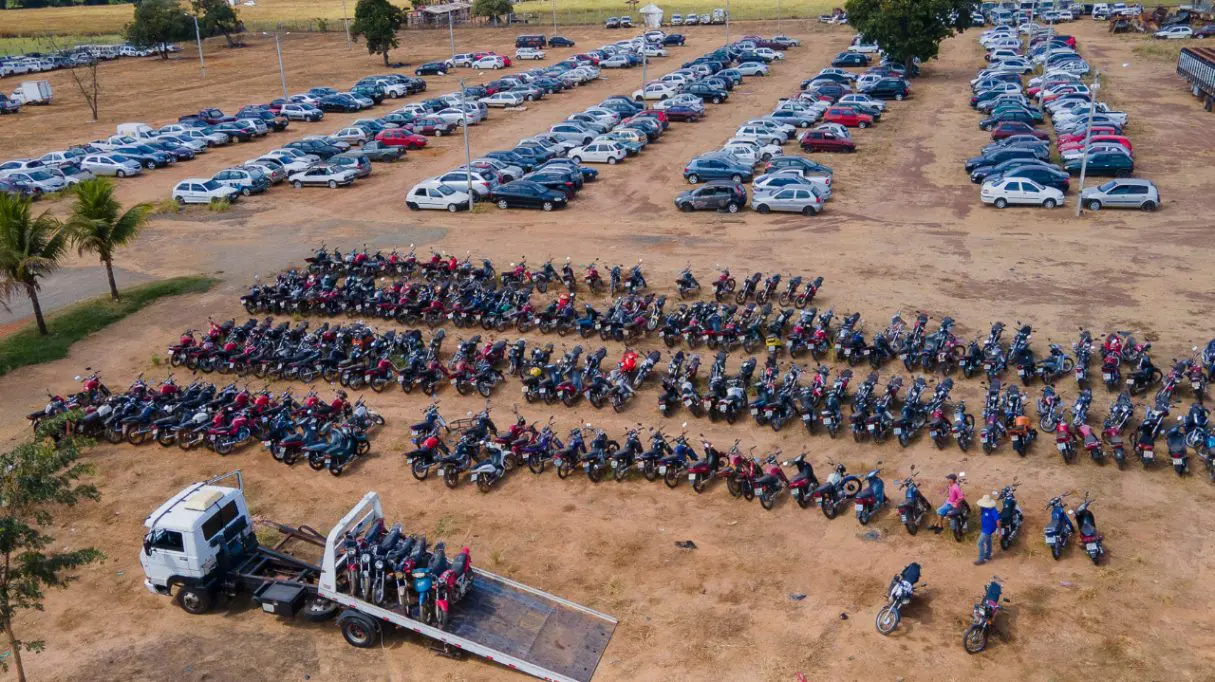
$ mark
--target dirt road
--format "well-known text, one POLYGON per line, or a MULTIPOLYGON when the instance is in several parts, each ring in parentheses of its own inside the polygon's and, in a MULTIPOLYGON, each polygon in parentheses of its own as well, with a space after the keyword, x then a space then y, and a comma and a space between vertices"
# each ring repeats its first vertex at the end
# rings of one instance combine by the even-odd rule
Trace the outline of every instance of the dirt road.
MULTIPOLYGON (((143 590, 137 558, 144 515, 184 484, 235 467, 243 468, 256 514, 325 528, 368 488, 380 491, 388 511, 410 528, 472 545, 474 561, 494 571, 614 614, 621 620, 596 680, 743 679, 932 679, 951 680, 1210 679, 1212 600, 1201 570, 1215 557, 1212 485, 1196 475, 1179 481, 1170 471, 1063 463, 1043 439, 1024 461, 1006 450, 988 457, 916 444, 904 450, 739 426, 688 424, 721 445, 740 437, 760 451, 808 449, 821 478, 833 458, 857 473, 880 466, 889 491, 916 464, 931 502, 943 500, 945 472, 967 471, 971 499, 1018 477, 1028 525, 1014 548, 985 568, 973 567, 975 536, 961 544, 929 534, 909 537, 889 511, 865 529, 850 516, 830 521, 786 501, 769 513, 712 488, 703 495, 641 482, 599 484, 517 472, 490 495, 413 481, 403 463, 404 431, 426 404, 421 396, 369 396, 390 421, 369 458, 340 478, 281 466, 254 449, 230 456, 105 445, 90 453, 103 501, 62 516, 56 536, 64 546, 98 545, 110 556, 68 590, 49 595, 46 612, 22 616, 18 631, 45 637, 49 650, 28 664, 37 679, 166 679, 520 679, 481 662, 452 662, 398 635, 371 652, 348 648, 332 626, 275 621, 242 604, 216 615, 195 618, 143 590), (1109 550, 1108 564, 1095 568, 1075 548, 1055 563, 1041 542, 1045 500, 1065 490, 1091 491, 1109 550), (959 643, 971 606, 994 573, 1010 597, 1000 636, 982 656, 966 656, 959 643), (889 639, 871 626, 889 577, 913 559, 924 565, 928 586, 889 639), (699 549, 676 549, 687 538, 699 549)), ((563 213, 490 212, 450 217, 407 213, 400 196, 413 182, 460 162, 462 145, 447 138, 345 191, 275 189, 222 215, 194 210, 156 222, 119 264, 147 276, 223 271, 228 284, 206 294, 155 305, 74 347, 71 358, 0 377, 0 435, 13 437, 44 387, 65 388, 84 364, 101 367, 112 386, 147 369, 179 331, 214 316, 243 316, 234 299, 249 275, 298 263, 317 242, 390 248, 411 243, 492 256, 500 267, 522 254, 629 263, 643 256, 652 284, 668 293, 674 273, 690 260, 704 282, 714 266, 825 275, 820 306, 862 313, 871 331, 897 310, 955 316, 962 336, 980 333, 995 319, 1033 323, 1036 347, 1072 341, 1077 327, 1137 330, 1163 362, 1208 339, 1212 269, 1207 231, 1215 189, 1210 121, 1165 64, 1131 58, 1132 40, 1080 21, 1070 26, 1084 52, 1107 74, 1105 95, 1130 113, 1139 172, 1159 184, 1166 204, 1157 214, 1103 212, 1076 220, 1069 211, 984 209, 961 166, 986 140, 966 102, 967 81, 983 61, 972 34, 952 40, 875 129, 857 132, 858 154, 822 158, 836 169, 835 197, 819 218, 677 213, 671 204, 684 161, 721 143, 744 118, 767 110, 848 41, 847 32, 782 26, 805 41, 768 79, 750 79, 700 124, 679 125, 639 158, 608 168, 563 213)), ((275 95, 277 73, 248 76, 272 54, 262 45, 216 57, 201 88, 187 62, 130 71, 130 94, 110 121, 165 120, 208 103, 226 108, 275 95)), ((516 112, 497 112, 473 133, 474 151, 505 146, 609 95, 631 90, 641 75, 634 69, 516 112)), ((379 68, 338 41, 293 44, 287 53, 290 84, 346 83, 379 68)), ((252 157, 267 141, 219 151, 180 168, 121 183, 126 201, 162 199, 175 178, 252 157)), ((66 106, 0 122, 5 156, 48 149, 44 137, 73 116, 66 106)), ((528 418, 594 423, 617 433, 633 423, 659 424, 649 390, 620 416, 579 408, 522 408, 528 418)), ((689 45, 666 61, 677 63, 716 44, 716 33, 689 30, 689 45)), ((420 59, 445 53, 445 41, 427 35, 414 49, 420 59)), ((481 403, 444 394, 443 413, 457 416, 481 403)), ((958 394, 977 410, 979 382, 959 381, 958 394)), ((610 31, 570 32, 581 46, 605 41, 610 31)), ((504 35, 486 32, 485 45, 504 52, 504 35)), ((80 126, 80 140, 102 134, 100 127, 80 126)), ((495 402, 504 413, 513 399, 508 390, 495 402)), ((458 35, 459 49, 473 46, 472 32, 458 35)), ((334 130, 343 118, 331 117, 320 128, 334 130)), ((454 89, 451 76, 430 91, 454 89)))

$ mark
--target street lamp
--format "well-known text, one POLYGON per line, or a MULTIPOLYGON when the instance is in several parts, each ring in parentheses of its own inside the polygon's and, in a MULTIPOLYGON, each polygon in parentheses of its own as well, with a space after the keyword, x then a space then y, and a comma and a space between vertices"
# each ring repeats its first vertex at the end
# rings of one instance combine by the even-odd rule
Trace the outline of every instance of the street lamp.
POLYGON ((728 45, 730 41, 729 40, 730 17, 729 4, 729 0, 726 0, 725 5, 725 44, 728 45))
POLYGON ((193 21, 196 34, 196 41, 200 64, 200 69, 201 79, 205 79, 205 61, 203 52, 203 48, 201 40, 201 34, 198 19, 196 15, 192 15, 188 13, 182 13, 194 20, 193 21))
POLYGON ((450 9, 447 13, 449 28, 449 35, 453 64, 456 52, 454 38, 453 13, 450 9))
POLYGON ((461 103, 462 123, 466 161, 465 171, 466 175, 468 199, 468 206, 470 213, 473 209, 474 193, 473 195, 471 176, 472 171, 467 112, 467 96, 465 90, 465 81, 462 77, 459 82, 461 91, 461 103))
POLYGON ((557 21, 556 0, 552 0, 552 9, 553 31, 554 36, 557 32, 557 21))
MULTIPOLYGON (((284 99, 288 99, 288 91, 285 77, 285 73, 283 60, 280 41, 280 34, 276 31, 274 34, 276 51, 282 89, 284 99)), ((262 36, 268 36, 268 33, 262 32, 262 36)), ((285 34, 290 36, 290 31, 285 34)))
POLYGON ((1077 194, 1075 216, 1080 217, 1082 208, 1082 201, 1081 197, 1084 187, 1088 160, 1091 144, 1093 119, 1096 108, 1096 96, 1100 88, 1100 72, 1098 72, 1089 88, 1090 92, 1089 106, 1083 148, 1084 152, 1081 165, 1077 194))
POLYGON ((352 43, 349 25, 349 23, 346 5, 346 0, 342 0, 343 14, 343 19, 346 36, 346 40, 348 48, 352 48, 352 43))

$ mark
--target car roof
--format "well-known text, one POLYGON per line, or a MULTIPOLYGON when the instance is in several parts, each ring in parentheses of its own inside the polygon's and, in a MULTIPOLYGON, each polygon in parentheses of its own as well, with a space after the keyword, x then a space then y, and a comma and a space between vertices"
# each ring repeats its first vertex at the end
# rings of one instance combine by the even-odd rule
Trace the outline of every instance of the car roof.
POLYGON ((1114 180, 1120 185, 1139 186, 1145 186, 1150 187, 1155 185, 1150 180, 1138 178, 1118 178, 1114 180))

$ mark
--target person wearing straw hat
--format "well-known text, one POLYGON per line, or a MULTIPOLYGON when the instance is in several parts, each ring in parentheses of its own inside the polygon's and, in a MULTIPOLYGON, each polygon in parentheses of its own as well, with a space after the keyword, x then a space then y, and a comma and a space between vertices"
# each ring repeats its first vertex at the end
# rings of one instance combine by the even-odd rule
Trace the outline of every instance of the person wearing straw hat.
POLYGON ((999 514, 996 503, 990 495, 984 495, 979 501, 981 531, 978 543, 979 556, 974 565, 982 565, 992 558, 992 539, 999 526, 999 514))

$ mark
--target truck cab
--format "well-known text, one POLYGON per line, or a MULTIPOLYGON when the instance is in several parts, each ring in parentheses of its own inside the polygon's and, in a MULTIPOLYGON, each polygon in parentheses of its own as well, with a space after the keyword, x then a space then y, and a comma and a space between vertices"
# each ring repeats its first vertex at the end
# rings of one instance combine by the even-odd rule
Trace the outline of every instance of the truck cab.
POLYGON ((249 516, 239 472, 188 486, 156 509, 145 521, 146 532, 140 555, 140 562, 145 574, 145 586, 153 593, 168 596, 178 589, 183 608, 190 612, 203 612, 209 608, 213 590, 224 572, 256 547, 257 543, 249 516), (236 488, 216 485, 223 479, 235 475, 238 483, 236 488))

